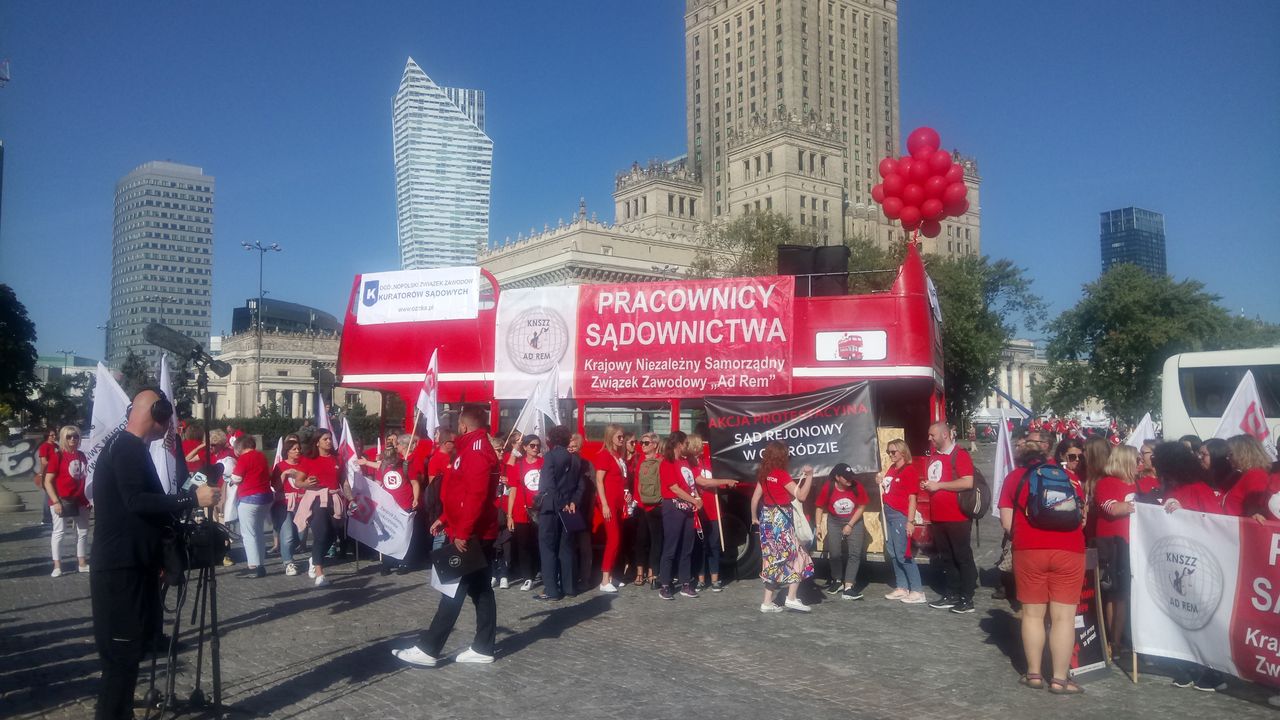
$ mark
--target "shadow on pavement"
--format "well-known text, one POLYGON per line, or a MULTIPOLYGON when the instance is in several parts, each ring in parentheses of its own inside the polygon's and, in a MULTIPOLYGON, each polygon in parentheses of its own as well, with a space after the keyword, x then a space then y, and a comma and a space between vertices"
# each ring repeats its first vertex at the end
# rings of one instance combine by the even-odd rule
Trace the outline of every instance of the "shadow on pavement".
POLYGON ((545 611, 528 615, 521 619, 543 617, 541 621, 526 631, 508 635, 496 643, 495 655, 506 656, 515 654, 541 640, 550 640, 560 637, 564 632, 581 623, 597 617, 610 610, 616 596, 596 595, 584 602, 568 605, 561 603, 550 603, 545 611))
POLYGON ((979 628, 988 634, 986 644, 993 645, 1010 660, 1012 667, 1020 674, 1026 673, 1026 663, 1021 642, 1020 620, 1016 618, 1007 610, 989 610, 987 616, 979 621, 979 628))

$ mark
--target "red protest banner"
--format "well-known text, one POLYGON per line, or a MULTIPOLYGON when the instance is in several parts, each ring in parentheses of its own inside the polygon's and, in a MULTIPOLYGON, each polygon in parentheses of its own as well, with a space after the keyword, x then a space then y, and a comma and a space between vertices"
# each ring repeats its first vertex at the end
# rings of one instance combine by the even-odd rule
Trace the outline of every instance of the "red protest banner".
POLYGON ((613 392, 619 396, 682 397, 711 393, 738 395, 777 395, 791 392, 791 345, 794 277, 780 276, 581 287, 578 314, 576 388, 581 393, 613 392))
POLYGON ((1230 635, 1231 656, 1241 678, 1280 688, 1280 523, 1259 523, 1251 518, 1240 519, 1240 552, 1238 585, 1230 635))

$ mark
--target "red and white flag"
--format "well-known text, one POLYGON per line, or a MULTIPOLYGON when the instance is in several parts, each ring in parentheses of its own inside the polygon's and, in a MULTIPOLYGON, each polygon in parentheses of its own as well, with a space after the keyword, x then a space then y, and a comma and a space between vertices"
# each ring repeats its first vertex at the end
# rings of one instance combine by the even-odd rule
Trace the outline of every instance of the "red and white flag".
POLYGON ((1276 442, 1263 411, 1263 406, 1252 371, 1246 372, 1232 397, 1216 430, 1213 437, 1227 439, 1233 436, 1243 434, 1251 435, 1262 444, 1272 461, 1277 460, 1277 451, 1276 442))
POLYGON ((1008 427, 1008 422, 1002 418, 999 427, 995 456, 993 497, 999 499, 1003 482, 1016 466, 1016 460, 1008 427))
POLYGON ((415 406, 417 411, 422 417, 421 427, 425 430, 425 437, 432 438, 440 425, 438 410, 438 386, 439 380, 438 349, 433 351, 415 406))
POLYGON ((401 559, 407 554, 413 530, 413 513, 403 510, 392 495, 378 483, 363 473, 348 422, 344 416, 342 423, 343 436, 339 451, 339 457, 346 465, 353 498, 352 506, 347 521, 347 532, 349 536, 385 555, 401 559))

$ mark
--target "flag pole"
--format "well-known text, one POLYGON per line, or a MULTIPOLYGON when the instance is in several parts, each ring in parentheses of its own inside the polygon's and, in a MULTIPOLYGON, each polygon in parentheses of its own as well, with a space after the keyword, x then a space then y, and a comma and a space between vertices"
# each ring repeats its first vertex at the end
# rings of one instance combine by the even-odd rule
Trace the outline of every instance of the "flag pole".
POLYGON ((725 551, 725 544, 723 520, 721 513, 721 506, 719 498, 718 489, 713 490, 713 498, 716 510, 717 518, 717 525, 722 555, 725 551))

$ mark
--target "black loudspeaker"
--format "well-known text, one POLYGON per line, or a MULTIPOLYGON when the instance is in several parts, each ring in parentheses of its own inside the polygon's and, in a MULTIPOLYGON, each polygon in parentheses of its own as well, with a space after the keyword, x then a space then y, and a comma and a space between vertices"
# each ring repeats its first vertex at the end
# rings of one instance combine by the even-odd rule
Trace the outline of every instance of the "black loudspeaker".
POLYGON ((850 249, 843 245, 813 247, 813 278, 811 294, 815 296, 836 296, 848 294, 850 249))
POLYGON ((810 293, 810 277, 814 271, 814 247, 803 245, 779 244, 777 248, 777 271, 779 275, 789 275, 796 276, 796 297, 808 297, 810 293))

